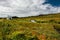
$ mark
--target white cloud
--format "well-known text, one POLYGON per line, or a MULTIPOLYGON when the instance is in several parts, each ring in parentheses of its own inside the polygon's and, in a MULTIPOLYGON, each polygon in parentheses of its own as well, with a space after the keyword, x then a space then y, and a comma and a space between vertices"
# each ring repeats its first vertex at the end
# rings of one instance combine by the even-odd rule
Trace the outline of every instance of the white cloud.
POLYGON ((44 4, 43 6, 43 3, 47 0, 0 0, 0 17, 4 17, 8 15, 21 17, 30 16, 34 16, 38 15, 43 14, 53 13, 60 12, 60 7, 54 7, 50 4, 44 4))

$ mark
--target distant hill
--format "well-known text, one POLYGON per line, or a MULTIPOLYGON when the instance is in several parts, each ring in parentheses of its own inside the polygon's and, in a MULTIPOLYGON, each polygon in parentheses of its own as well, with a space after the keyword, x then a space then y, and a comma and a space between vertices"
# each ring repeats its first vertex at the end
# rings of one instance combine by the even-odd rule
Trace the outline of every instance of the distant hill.
POLYGON ((14 16, 11 18, 18 18, 20 17, 14 16))
POLYGON ((41 15, 37 16, 25 17, 21 17, 19 18, 15 16, 11 18, 14 18, 11 20, 3 19, 5 18, 0 19, 0 40, 60 40, 60 13, 56 13, 58 14, 53 14, 41 15), (35 22, 31 22, 31 20, 35 20, 35 22))

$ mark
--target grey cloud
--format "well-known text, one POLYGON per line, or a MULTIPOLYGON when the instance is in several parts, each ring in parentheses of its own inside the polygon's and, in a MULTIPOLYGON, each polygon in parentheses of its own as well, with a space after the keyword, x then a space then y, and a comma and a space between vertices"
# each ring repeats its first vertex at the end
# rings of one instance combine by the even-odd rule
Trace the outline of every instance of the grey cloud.
POLYGON ((7 17, 7 15, 16 16, 21 17, 34 16, 42 14, 55 13, 60 11, 60 9, 59 11, 60 7, 53 7, 53 6, 49 4, 44 4, 43 6, 43 3, 47 0, 0 0, 0 17, 7 17))
POLYGON ((0 6, 4 6, 9 7, 10 6, 8 2, 6 1, 8 0, 0 0, 0 6))

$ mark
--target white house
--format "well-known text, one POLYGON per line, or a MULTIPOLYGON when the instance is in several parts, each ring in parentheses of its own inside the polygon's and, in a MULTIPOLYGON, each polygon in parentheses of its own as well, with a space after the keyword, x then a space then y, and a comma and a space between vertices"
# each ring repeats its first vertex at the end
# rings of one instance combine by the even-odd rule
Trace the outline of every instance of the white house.
POLYGON ((9 20, 13 19, 11 18, 13 17, 8 15, 6 19, 9 20))

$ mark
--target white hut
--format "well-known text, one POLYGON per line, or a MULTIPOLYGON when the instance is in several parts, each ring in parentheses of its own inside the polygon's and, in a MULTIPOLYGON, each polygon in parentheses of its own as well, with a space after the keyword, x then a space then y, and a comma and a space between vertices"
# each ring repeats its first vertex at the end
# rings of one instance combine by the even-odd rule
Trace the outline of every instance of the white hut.
POLYGON ((6 19, 9 20, 13 19, 11 18, 13 17, 8 15, 6 19))

